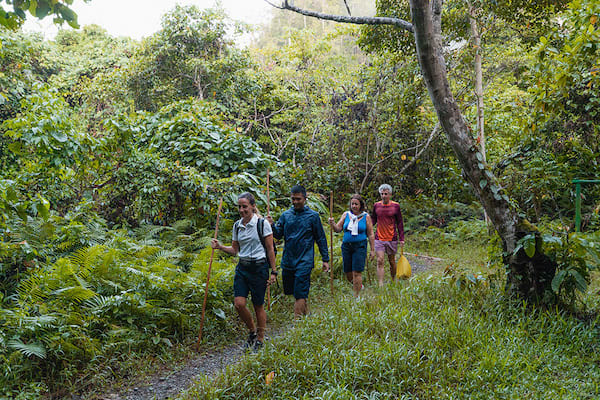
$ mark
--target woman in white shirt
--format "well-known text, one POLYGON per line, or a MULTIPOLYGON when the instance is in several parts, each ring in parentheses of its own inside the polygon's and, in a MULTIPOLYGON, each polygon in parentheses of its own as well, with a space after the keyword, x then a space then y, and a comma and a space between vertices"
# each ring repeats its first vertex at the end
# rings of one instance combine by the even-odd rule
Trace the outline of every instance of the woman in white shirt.
POLYGON ((241 318, 249 330, 249 336, 245 346, 257 351, 263 344, 266 327, 267 316, 264 307, 264 299, 267 285, 274 283, 277 275, 272 229, 270 224, 256 214, 255 197, 250 193, 246 192, 238 195, 238 208, 241 218, 233 224, 232 246, 224 246, 214 238, 211 243, 211 247, 222 251, 233 256, 238 255, 239 261, 236 267, 234 281, 234 305, 241 318), (253 320, 252 316, 246 305, 248 294, 252 294, 252 301, 256 316, 256 326, 253 320), (261 230, 263 240, 258 236, 261 230))

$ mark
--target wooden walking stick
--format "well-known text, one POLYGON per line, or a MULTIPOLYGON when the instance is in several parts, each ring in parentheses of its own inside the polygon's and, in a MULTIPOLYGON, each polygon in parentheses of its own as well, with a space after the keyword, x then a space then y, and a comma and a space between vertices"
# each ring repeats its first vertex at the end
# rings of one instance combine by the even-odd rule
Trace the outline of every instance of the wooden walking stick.
MULTIPOLYGON (((331 293, 332 295, 334 291, 333 286, 333 227, 330 226, 330 271, 329 269, 330 277, 330 287, 331 293)), ((333 218, 333 191, 331 191, 330 194, 330 218, 333 218)))
MULTIPOLYGON (((197 343, 197 350, 199 350, 202 337, 206 305, 211 271, 214 255, 215 250, 216 249, 212 248, 206 282, 205 289, 202 311, 199 331, 197 343)), ((214 235, 214 239, 217 239, 221 209, 222 209, 223 198, 221 196, 219 203, 217 214, 215 231, 214 235)))
MULTIPOLYGON (((269 185, 270 181, 269 172, 269 168, 267 168, 267 179, 266 177, 267 190, 266 194, 267 198, 267 216, 271 215, 270 214, 270 194, 269 185)), ((267 311, 270 311, 271 307, 271 302, 270 285, 267 285, 267 311)), ((273 242, 273 246, 275 246, 274 240, 273 242)), ((268 258, 268 253, 267 255, 267 260, 268 258)))

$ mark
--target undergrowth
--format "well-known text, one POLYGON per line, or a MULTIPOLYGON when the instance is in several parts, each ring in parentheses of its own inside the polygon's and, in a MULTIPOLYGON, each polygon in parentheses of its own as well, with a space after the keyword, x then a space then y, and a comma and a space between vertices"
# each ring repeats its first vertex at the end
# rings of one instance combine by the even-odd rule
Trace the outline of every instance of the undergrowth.
POLYGON ((214 382, 202 381, 181 398, 188 399, 488 399, 596 399, 600 394, 600 320, 596 317, 582 320, 555 309, 533 310, 525 304, 509 304, 499 291, 485 284, 459 288, 447 279, 425 274, 410 281, 376 290, 370 289, 358 300, 345 295, 321 307, 321 311, 302 320, 284 336, 271 342, 258 355, 245 358, 239 365, 230 368, 214 382), (274 378, 267 383, 268 374, 274 378))

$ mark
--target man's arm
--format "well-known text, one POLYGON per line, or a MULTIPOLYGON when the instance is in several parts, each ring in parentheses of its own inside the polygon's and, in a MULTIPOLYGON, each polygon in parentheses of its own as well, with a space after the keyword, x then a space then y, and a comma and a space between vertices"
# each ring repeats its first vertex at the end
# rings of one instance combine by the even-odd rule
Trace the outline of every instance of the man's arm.
POLYGON ((326 237, 320 218, 319 214, 315 214, 312 220, 312 226, 313 236, 318 246, 321 256, 323 263, 329 263, 329 257, 328 246, 326 237))
POLYGON ((373 226, 377 224, 376 204, 376 202, 373 206, 372 210, 370 214, 372 223, 373 226))
POLYGON ((398 207, 396 215, 396 222, 398 231, 399 239, 400 242, 404 243, 404 234, 403 219, 401 211, 399 204, 398 207))
POLYGON ((282 214, 278 220, 277 223, 272 223, 274 222, 271 216, 270 215, 266 217, 267 222, 270 224, 273 232, 273 237, 277 239, 282 239, 284 231, 284 215, 282 214))

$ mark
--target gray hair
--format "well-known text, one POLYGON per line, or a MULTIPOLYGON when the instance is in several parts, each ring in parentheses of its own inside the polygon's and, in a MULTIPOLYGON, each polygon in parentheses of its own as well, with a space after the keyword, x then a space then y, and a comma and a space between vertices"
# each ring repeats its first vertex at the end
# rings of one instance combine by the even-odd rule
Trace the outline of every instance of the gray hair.
POLYGON ((380 193, 387 190, 391 195, 392 191, 392 187, 388 184, 383 184, 379 186, 378 191, 380 193))

